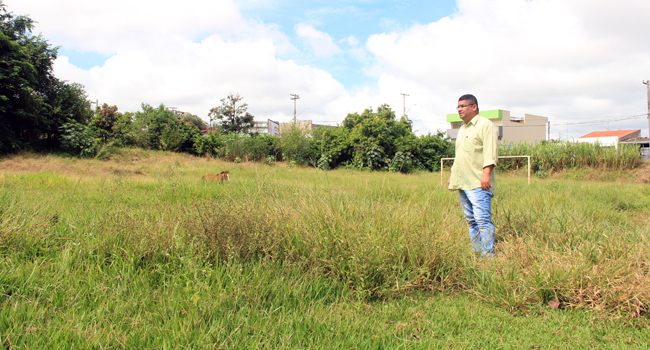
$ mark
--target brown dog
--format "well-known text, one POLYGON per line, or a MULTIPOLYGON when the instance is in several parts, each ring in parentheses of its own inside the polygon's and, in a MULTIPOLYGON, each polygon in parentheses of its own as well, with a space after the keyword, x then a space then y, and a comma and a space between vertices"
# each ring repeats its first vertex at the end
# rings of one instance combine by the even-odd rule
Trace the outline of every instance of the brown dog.
POLYGON ((203 180, 206 181, 213 181, 221 183, 225 180, 225 181, 230 182, 229 177, 229 171, 222 171, 221 173, 217 174, 207 174, 203 176, 203 180))

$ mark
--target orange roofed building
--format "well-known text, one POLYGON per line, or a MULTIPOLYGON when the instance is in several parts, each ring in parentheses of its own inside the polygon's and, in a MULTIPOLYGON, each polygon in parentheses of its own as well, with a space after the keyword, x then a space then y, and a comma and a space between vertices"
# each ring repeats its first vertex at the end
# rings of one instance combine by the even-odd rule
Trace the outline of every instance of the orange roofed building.
POLYGON ((598 131, 589 133, 575 140, 580 143, 597 143, 603 146, 611 146, 618 147, 618 143, 625 140, 638 138, 640 135, 640 128, 635 130, 624 130, 602 131, 598 131))

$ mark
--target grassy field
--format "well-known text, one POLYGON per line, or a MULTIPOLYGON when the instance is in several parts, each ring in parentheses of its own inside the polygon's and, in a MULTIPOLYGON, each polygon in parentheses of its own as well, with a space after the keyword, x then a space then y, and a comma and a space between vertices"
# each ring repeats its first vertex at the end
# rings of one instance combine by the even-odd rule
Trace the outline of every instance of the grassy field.
POLYGON ((440 187, 439 173, 401 174, 339 170, 327 172, 313 169, 245 163, 236 164, 178 154, 125 149, 103 160, 85 160, 25 154, 0 160, 0 343, 6 348, 286 348, 290 349, 335 348, 382 349, 411 348, 648 348, 650 344, 649 319, 650 297, 650 190, 644 170, 611 172, 588 170, 567 171, 529 184, 521 173, 499 174, 493 211, 497 232, 497 259, 477 259, 470 251, 466 228, 456 195, 440 187), (202 174, 230 170, 231 184, 203 183, 202 174))

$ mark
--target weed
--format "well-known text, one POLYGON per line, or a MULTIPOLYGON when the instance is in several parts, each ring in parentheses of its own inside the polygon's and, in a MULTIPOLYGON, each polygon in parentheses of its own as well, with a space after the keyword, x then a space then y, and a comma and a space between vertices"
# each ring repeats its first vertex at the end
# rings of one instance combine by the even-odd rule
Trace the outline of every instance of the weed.
POLYGON ((530 187, 520 174, 498 178, 493 215, 497 230, 497 257, 492 260, 473 257, 457 196, 437 186, 436 175, 346 170, 324 172, 308 168, 260 167, 256 163, 228 164, 237 175, 228 187, 203 185, 199 177, 215 167, 224 168, 222 161, 151 151, 148 155, 127 153, 108 161, 65 159, 49 156, 10 157, 0 163, 0 320, 0 334, 5 347, 126 347, 155 348, 176 344, 191 347, 275 348, 400 347, 407 338, 426 348, 446 346, 487 348, 502 346, 475 333, 473 323, 505 338, 503 347, 558 346, 644 347, 650 342, 646 330, 650 298, 647 256, 650 252, 650 191, 644 183, 625 184, 555 178, 551 181, 534 180, 530 187), (549 338, 548 324, 565 332, 568 338, 549 338), (146 176, 129 176, 135 169, 146 169, 146 176))

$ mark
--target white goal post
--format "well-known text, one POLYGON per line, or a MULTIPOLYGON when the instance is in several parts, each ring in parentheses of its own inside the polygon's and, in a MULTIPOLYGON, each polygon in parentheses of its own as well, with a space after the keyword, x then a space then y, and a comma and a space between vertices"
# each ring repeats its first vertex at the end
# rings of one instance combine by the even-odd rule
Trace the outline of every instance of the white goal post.
MULTIPOLYGON (((527 158, 528 164, 527 168, 528 178, 528 183, 530 186, 531 173, 531 169, 530 160, 531 156, 500 156, 497 158, 501 159, 508 158, 527 158)), ((444 171, 443 162, 446 160, 453 160, 456 158, 441 158, 441 185, 444 186, 444 177, 443 175, 444 171)))

